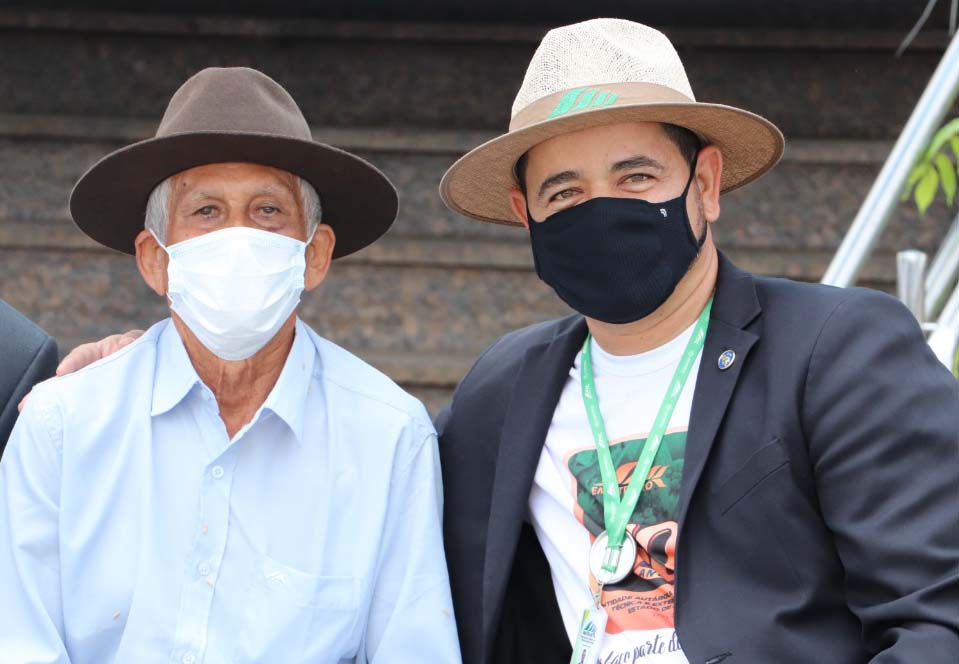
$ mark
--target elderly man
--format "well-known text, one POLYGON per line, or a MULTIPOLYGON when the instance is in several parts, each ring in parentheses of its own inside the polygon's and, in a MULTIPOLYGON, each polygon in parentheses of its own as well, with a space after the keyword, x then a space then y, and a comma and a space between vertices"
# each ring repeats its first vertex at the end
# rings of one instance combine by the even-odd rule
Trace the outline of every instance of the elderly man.
POLYGON ((275 81, 252 69, 206 69, 187 81, 173 97, 155 137, 108 155, 83 176, 72 193, 71 210, 80 229, 107 246, 135 255, 142 278, 158 295, 168 298, 173 315, 103 362, 34 388, 0 465, 0 653, 3 663, 217 663, 458 662, 459 654, 440 530, 441 497, 435 432, 421 404, 375 370, 317 335, 294 314, 302 292, 322 283, 333 259, 358 250, 384 233, 396 216, 396 191, 379 171, 352 155, 312 141, 307 124, 292 98, 275 81))

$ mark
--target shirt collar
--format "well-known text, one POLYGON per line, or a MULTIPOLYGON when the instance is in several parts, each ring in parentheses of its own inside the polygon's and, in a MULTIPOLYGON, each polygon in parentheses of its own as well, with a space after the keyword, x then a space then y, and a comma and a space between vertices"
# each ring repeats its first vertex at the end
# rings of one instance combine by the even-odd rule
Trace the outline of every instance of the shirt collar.
POLYGON ((298 443, 303 444, 304 433, 303 428, 308 394, 311 386, 316 356, 316 350, 310 338, 305 324, 297 318, 293 343, 283 368, 274 386, 263 405, 263 409, 268 409, 284 421, 294 434, 298 443))
POLYGON ((170 410, 180 403, 196 384, 201 382, 190 360, 185 348, 172 320, 168 320, 166 325, 160 334, 157 344, 157 354, 151 415, 158 416, 170 410))
MULTIPOLYGON (((304 419, 308 392, 310 388, 316 355, 316 351, 305 325, 297 318, 294 340, 281 373, 261 409, 269 410, 285 422, 294 434, 298 443, 302 444, 304 419)), ((180 337, 173 323, 169 321, 158 340, 157 363, 155 374, 151 415, 158 416, 177 406, 189 393, 195 385, 202 383, 191 362, 180 337)))

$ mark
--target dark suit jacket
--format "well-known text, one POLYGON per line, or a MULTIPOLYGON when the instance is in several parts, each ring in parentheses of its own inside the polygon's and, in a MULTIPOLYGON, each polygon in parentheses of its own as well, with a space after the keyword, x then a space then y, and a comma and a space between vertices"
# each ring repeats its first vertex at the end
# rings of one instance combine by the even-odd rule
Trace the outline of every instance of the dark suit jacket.
POLYGON ((37 326, 4 302, 0 300, 0 455, 18 416, 17 405, 36 383, 54 375, 58 360, 57 346, 54 340, 37 326))
MULTIPOLYGON (((679 501, 675 620, 679 638, 690 663, 810 664, 956 664, 959 660, 959 385, 930 352, 914 319, 894 298, 870 290, 831 288, 749 275, 721 258, 716 294, 693 401, 679 501), (722 372, 716 360, 728 348, 736 352, 734 365, 722 372)), ((445 536, 453 593, 465 662, 566 664, 572 652, 559 616, 547 561, 526 519, 529 491, 555 406, 587 330, 582 317, 574 316, 510 333, 485 351, 458 387, 450 408, 438 420, 445 489, 445 536)))

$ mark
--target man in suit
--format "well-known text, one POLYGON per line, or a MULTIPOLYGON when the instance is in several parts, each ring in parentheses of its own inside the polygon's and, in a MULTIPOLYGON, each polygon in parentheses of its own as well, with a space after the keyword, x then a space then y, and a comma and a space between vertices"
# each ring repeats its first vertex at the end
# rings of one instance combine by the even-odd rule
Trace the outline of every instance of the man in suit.
POLYGON ((754 276, 738 269, 716 249, 710 227, 720 216, 720 194, 753 180, 774 165, 784 149, 782 135, 771 123, 747 111, 695 101, 681 62, 664 35, 633 22, 601 19, 554 30, 542 40, 515 101, 509 132, 472 151, 446 172, 440 191, 450 208, 476 219, 527 227, 537 272, 578 314, 510 333, 486 350, 457 388, 452 404, 437 423, 446 491, 444 535, 465 662, 744 663, 953 663, 959 660, 959 387, 928 349, 916 321, 891 296, 860 289, 843 290, 754 276))
POLYGON ((18 404, 36 383, 52 376, 57 365, 58 352, 55 340, 21 314, 4 302, 0 301, 0 373, 0 455, 18 416, 18 404))

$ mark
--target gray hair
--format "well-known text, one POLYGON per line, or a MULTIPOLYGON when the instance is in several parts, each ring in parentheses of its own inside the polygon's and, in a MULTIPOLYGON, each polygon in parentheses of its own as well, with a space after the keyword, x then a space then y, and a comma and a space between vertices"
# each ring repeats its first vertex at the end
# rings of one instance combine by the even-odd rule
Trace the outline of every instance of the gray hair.
MULTIPOLYGON (((151 191, 146 207, 144 228, 152 232, 162 244, 166 245, 166 230, 169 219, 169 204, 173 175, 164 180, 151 191)), ((318 194, 313 186, 303 178, 297 176, 302 208, 306 222, 307 238, 312 235, 320 221, 322 212, 321 202, 318 194)))

